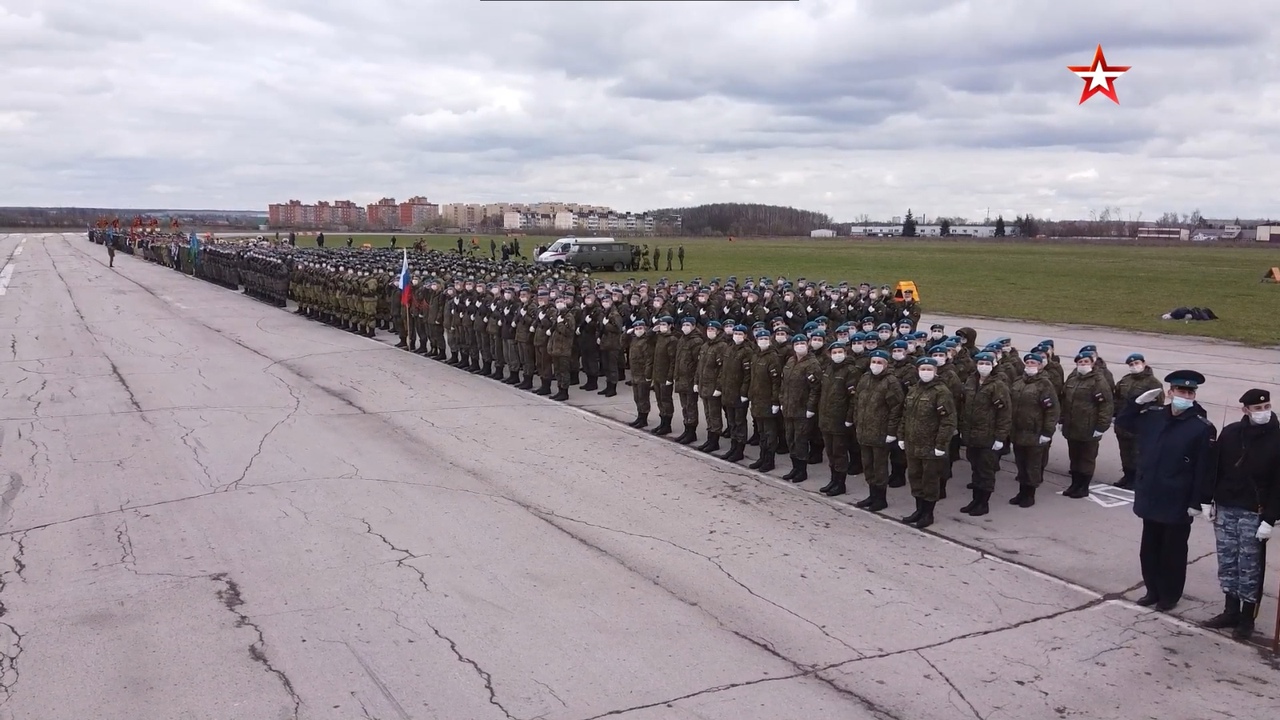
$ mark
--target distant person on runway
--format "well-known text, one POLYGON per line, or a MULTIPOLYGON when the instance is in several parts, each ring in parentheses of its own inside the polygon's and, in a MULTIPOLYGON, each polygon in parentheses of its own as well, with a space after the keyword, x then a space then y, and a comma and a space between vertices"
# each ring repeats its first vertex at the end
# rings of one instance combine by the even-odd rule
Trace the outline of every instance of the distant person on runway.
POLYGON ((1181 599, 1185 585, 1189 536, 1193 519, 1205 513, 1200 500, 1210 494, 1214 470, 1216 429, 1195 399, 1198 387, 1205 382, 1204 376, 1192 370, 1178 370, 1163 378, 1169 386, 1170 405, 1154 405, 1161 392, 1159 388, 1147 391, 1130 402, 1117 418, 1117 424, 1136 435, 1139 455, 1133 510, 1143 521, 1140 551, 1140 565, 1147 593, 1136 603, 1165 611, 1171 610, 1181 599))
POLYGON ((116 241, 114 235, 108 236, 106 244, 109 257, 109 268, 113 268, 116 251, 115 245, 116 241))

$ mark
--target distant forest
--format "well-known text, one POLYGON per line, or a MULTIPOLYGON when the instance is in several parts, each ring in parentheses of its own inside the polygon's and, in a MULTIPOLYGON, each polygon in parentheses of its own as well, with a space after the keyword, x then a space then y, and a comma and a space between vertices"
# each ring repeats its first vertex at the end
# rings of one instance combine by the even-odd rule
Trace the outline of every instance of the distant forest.
POLYGON ((832 229, 847 235, 849 223, 836 223, 826 214, 789 207, 760 204, 734 203, 720 203, 683 208, 669 208, 653 210, 646 213, 661 219, 675 215, 681 216, 682 233, 693 236, 807 236, 814 229, 832 229))
POLYGON ((60 208, 0 207, 0 227, 16 229, 25 228, 68 228, 85 229, 93 225, 101 218, 119 218, 121 226, 127 228, 135 217, 156 218, 166 227, 169 219, 175 216, 185 226, 214 226, 241 229, 255 228, 266 221, 266 214, 238 211, 167 210, 102 208, 60 208))

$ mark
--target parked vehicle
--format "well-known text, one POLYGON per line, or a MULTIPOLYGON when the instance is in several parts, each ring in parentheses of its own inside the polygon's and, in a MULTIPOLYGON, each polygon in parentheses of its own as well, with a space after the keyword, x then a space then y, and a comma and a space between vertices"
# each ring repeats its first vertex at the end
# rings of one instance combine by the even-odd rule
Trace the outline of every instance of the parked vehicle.
POLYGON ((619 241, 613 238, 585 238, 565 237, 557 240, 534 261, 538 264, 555 267, 572 266, 586 271, 608 269, 620 273, 630 267, 632 256, 632 245, 628 242, 619 241))

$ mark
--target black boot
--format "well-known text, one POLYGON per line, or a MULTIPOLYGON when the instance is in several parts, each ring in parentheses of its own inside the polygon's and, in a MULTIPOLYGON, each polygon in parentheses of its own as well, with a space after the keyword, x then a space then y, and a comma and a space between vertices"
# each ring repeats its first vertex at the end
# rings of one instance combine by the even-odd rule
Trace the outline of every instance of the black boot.
POLYGON ((792 480, 799 472, 801 464, 794 458, 789 458, 791 462, 791 470, 782 476, 782 480, 788 481, 792 480))
POLYGON ((923 501, 924 511, 914 524, 912 525, 918 529, 923 529, 931 526, 934 522, 934 514, 933 512, 936 502, 932 501, 923 501))
POLYGON ((545 396, 551 396, 551 379, 543 379, 538 390, 534 391, 534 395, 545 396))
MULTIPOLYGON (((971 501, 960 509, 960 512, 967 514, 975 507, 978 505, 979 500, 980 490, 974 489, 972 491, 972 497, 971 501)), ((970 486, 972 489, 972 482, 970 486)))
POLYGON ((617 395, 616 383, 610 382, 606 386, 605 390, 602 394, 606 397, 613 397, 617 395))
POLYGON ((522 390, 532 390, 533 375, 532 373, 526 371, 516 388, 522 390))
POLYGON ((587 383, 582 386, 580 390, 587 391, 596 391, 599 387, 597 379, 597 376, 591 375, 587 375, 587 383))
POLYGON ((833 486, 820 492, 829 497, 834 497, 842 495, 847 492, 846 485, 846 479, 847 475, 844 473, 834 473, 833 486))
POLYGON ((742 460, 746 457, 744 452, 746 445, 744 442, 732 441, 730 451, 725 455, 720 458, 729 462, 737 462, 742 460))
POLYGON ((877 486, 869 486, 869 491, 867 497, 853 504, 855 508, 867 510, 875 503, 877 494, 877 486))
POLYGON ((1092 478, 1075 472, 1072 476, 1073 480, 1069 488, 1062 494, 1066 497, 1077 499, 1082 499, 1089 495, 1089 488, 1092 478))
POLYGON ((1013 505, 1019 505, 1023 502, 1029 486, 1025 484, 1020 483, 1018 492, 1015 496, 1009 499, 1008 504, 1013 505))
POLYGON ((947 483, 949 478, 945 477, 940 481, 939 494, 939 499, 947 499, 947 491, 946 493, 947 483))
POLYGON ((916 507, 915 512, 902 518, 901 521, 906 524, 913 524, 919 520, 924 513, 924 503, 920 498, 915 498, 915 503, 916 507))
POLYGON ((746 443, 749 446, 758 447, 760 443, 759 430, 753 425, 752 432, 746 443))
POLYGON ((764 451, 762 454, 763 463, 756 469, 760 472, 765 473, 770 472, 776 468, 776 456, 774 451, 764 451))
POLYGON ((1159 600, 1157 596, 1148 588, 1142 597, 1135 601, 1135 604, 1144 607, 1148 607, 1157 604, 1159 600))
POLYGON ((458 354, 455 352, 450 354, 449 360, 445 363, 450 366, 456 366, 459 364, 458 359, 458 354))
POLYGON ((1235 626, 1232 636, 1235 640, 1246 641, 1252 638, 1255 626, 1255 615, 1257 608, 1255 603, 1242 602, 1238 624, 1235 626))
POLYGON ((709 433, 707 442, 702 450, 707 453, 714 453, 720 450, 720 440, 722 436, 720 433, 709 433))
POLYGON ((504 366, 495 362, 493 372, 488 376, 492 379, 505 382, 504 366))
POLYGON ((563 402, 569 398, 568 387, 564 385, 559 385, 557 393, 550 398, 553 400, 563 402))
POLYGON ((1209 629, 1217 629, 1236 628, 1241 619, 1241 609, 1242 605, 1239 597, 1229 594, 1225 595, 1225 606, 1222 613, 1204 622, 1202 626, 1209 629))
POLYGON ((804 482, 808 480, 808 463, 802 459, 798 461, 793 460, 797 466, 797 474, 791 478, 790 482, 797 484, 804 482))
POLYGON ((830 470, 830 479, 827 485, 819 488, 818 492, 825 494, 829 490, 834 487, 837 481, 837 474, 835 470, 830 470))
POLYGON ((1125 472, 1122 476, 1114 485, 1114 487, 1122 489, 1131 489, 1135 483, 1131 472, 1125 472))
POLYGON ((509 375, 503 382, 506 384, 516 386, 520 384, 521 380, 521 375, 520 371, 512 369, 509 375))
POLYGON ((688 445, 694 442, 697 437, 697 425, 690 425, 685 427, 685 434, 677 441, 683 445, 688 445))
POLYGON ((647 427, 648 421, 648 413, 638 413, 637 417, 633 422, 629 424, 630 427, 638 429, 643 429, 647 427))
POLYGON ((579 373, 576 371, 571 372, 569 386, 576 386, 580 384, 579 373))
POLYGON ((1028 486, 1022 500, 1018 504, 1019 507, 1025 508, 1029 508, 1035 505, 1036 488, 1033 486, 1028 486))
POLYGON ((660 420, 659 424, 651 433, 656 436, 665 436, 670 434, 672 429, 670 423, 672 418, 668 417, 664 417, 660 416, 659 419, 660 420))
POLYGON ((977 517, 985 515, 989 513, 989 499, 992 492, 986 491, 975 490, 975 501, 973 505, 966 513, 972 516, 977 517))
POLYGON ((766 453, 767 451, 761 450, 757 459, 748 465, 748 469, 757 470, 764 464, 766 453))
POLYGON ((887 498, 887 486, 878 486, 872 488, 872 496, 875 502, 865 509, 874 512, 878 512, 888 508, 889 504, 887 498))

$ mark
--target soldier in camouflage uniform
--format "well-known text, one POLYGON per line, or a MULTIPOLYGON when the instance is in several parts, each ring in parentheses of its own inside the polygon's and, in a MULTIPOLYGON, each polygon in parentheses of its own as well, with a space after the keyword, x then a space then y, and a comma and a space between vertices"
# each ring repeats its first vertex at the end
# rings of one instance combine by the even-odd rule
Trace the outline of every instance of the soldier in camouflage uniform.
POLYGON ((851 401, 861 377, 854 363, 848 361, 847 344, 837 341, 830 346, 828 354, 829 362, 823 367, 817 418, 827 456, 831 474, 829 483, 818 491, 832 497, 847 493, 846 482, 849 469, 849 446, 852 439, 851 434, 856 418, 856 404, 851 401))
POLYGON ((1071 485, 1062 495, 1077 499, 1087 497, 1094 473, 1100 439, 1110 427, 1115 416, 1114 401, 1110 384, 1101 373, 1094 372, 1094 356, 1087 352, 1076 356, 1076 369, 1065 381, 1062 399, 1062 434, 1067 441, 1070 463, 1071 485))
MULTIPOLYGON (((749 407, 760 436, 760 454, 757 460, 747 467, 764 472, 775 469, 781 407, 781 378, 783 365, 780 353, 770 339, 769 331, 762 328, 755 331, 754 336, 756 347, 755 353, 751 356, 751 366, 748 378, 749 407)), ((696 416, 696 404, 693 410, 696 416)))
POLYGON ((633 398, 638 416, 629 426, 638 429, 647 428, 650 405, 651 380, 653 365, 653 344, 647 336, 647 328, 644 320, 636 320, 631 326, 631 341, 629 351, 631 368, 633 398))
POLYGON ((1061 412, 1058 395, 1050 381, 1040 373, 1046 361, 1044 357, 1035 353, 1028 353, 1023 358, 1025 373, 1010 385, 1010 396, 1012 407, 1012 439, 1019 486, 1019 492, 1009 500, 1009 504, 1025 508, 1035 505, 1036 490, 1043 482, 1044 467, 1047 461, 1049 445, 1056 430, 1061 412))
POLYGON ((940 498, 950 440, 956 432, 958 423, 954 399, 950 391, 937 378, 936 362, 931 358, 917 359, 918 381, 908 392, 903 406, 902 437, 898 442, 899 448, 904 450, 907 456, 907 473, 917 505, 916 511, 901 520, 905 523, 922 529, 934 523, 933 509, 940 498))
POLYGON ((984 352, 975 356, 975 373, 964 383, 960 405, 960 436, 964 439, 966 458, 970 464, 972 480, 969 486, 973 493, 971 502, 960 511, 973 516, 981 516, 989 513, 989 500, 994 490, 996 475, 999 468, 999 453, 1012 432, 1013 408, 1009 389, 1003 376, 994 371, 995 356, 984 352))
POLYGON ((726 419, 726 430, 731 443, 730 450, 721 458, 732 463, 744 459, 747 438, 749 400, 747 393, 750 377, 750 369, 753 347, 746 342, 748 331, 747 326, 737 325, 732 328, 731 343, 725 351, 717 386, 722 392, 721 400, 726 419))
MULTIPOLYGON (((1117 414, 1130 402, 1150 390, 1162 390, 1162 385, 1147 365, 1144 356, 1139 353, 1134 353, 1125 358, 1129 373, 1118 381, 1115 388, 1114 409, 1117 414)), ((1122 477, 1114 486, 1121 488, 1132 488, 1135 481, 1135 474, 1139 462, 1137 437, 1129 430, 1116 425, 1115 433, 1121 457, 1122 477)), ((1162 394, 1157 398, 1157 402, 1163 403, 1162 394)))
POLYGON ((722 391, 718 386, 720 371, 729 347, 719 336, 722 327, 720 322, 712 320, 707 324, 706 335, 707 340, 699 355, 697 377, 694 389, 702 403, 707 425, 707 440, 696 449, 710 453, 720 450, 719 440, 723 433, 722 391))
MULTIPOLYGON (((674 401, 675 364, 678 347, 678 340, 671 330, 675 319, 668 315, 661 315, 656 320, 655 333, 652 339, 652 362, 649 379, 656 396, 659 416, 659 424, 651 433, 660 436, 669 435, 672 431, 671 423, 675 412, 674 401)), ((661 307, 655 307, 656 312, 661 312, 661 307)))
POLYGON ((799 334, 792 338, 793 356, 786 361, 782 373, 781 386, 782 416, 793 469, 782 478, 796 484, 808 479, 807 467, 809 456, 809 441, 812 425, 818 409, 821 386, 821 363, 809 353, 809 337, 799 334))
POLYGON ((681 322, 681 333, 677 342, 674 379, 674 391, 679 397, 683 428, 683 433, 676 438, 677 443, 688 445, 696 439, 699 422, 699 411, 698 398, 694 390, 697 380, 697 373, 700 354, 705 341, 704 336, 700 333, 694 317, 682 317, 681 322))
POLYGON ((602 374, 605 380, 605 387, 597 393, 606 397, 613 397, 617 395, 617 384, 621 378, 622 348, 623 338, 627 336, 623 318, 612 293, 601 297, 601 324, 599 342, 602 374))
POLYGON ((570 363, 578 326, 577 313, 571 306, 569 297, 561 297, 556 300, 554 316, 547 351, 550 355, 557 384, 557 393, 551 397, 552 400, 565 401, 569 398, 568 389, 570 385, 570 363))

